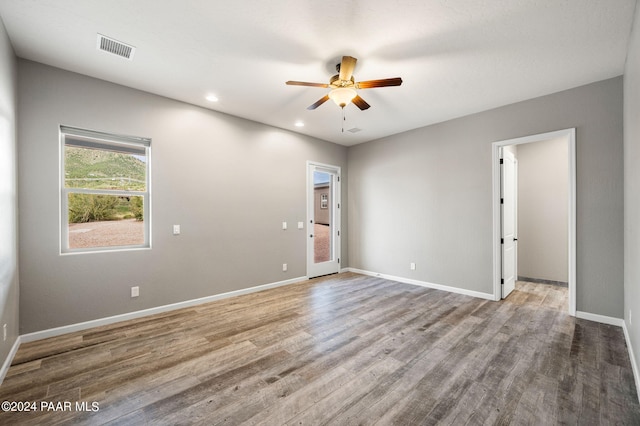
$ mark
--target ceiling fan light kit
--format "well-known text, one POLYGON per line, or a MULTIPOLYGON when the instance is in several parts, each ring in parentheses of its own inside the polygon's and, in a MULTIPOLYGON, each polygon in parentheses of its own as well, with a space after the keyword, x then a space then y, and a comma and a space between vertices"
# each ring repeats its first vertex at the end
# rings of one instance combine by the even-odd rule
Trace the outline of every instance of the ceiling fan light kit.
POLYGON ((349 102, 355 105, 361 110, 366 110, 371 106, 359 96, 356 89, 366 89, 379 87, 400 86, 403 80, 399 77, 384 79, 355 82, 353 75, 357 59, 350 56, 343 56, 341 63, 336 66, 339 74, 332 76, 328 84, 296 81, 287 81, 286 85, 292 85, 313 87, 330 88, 332 89, 329 93, 308 107, 309 110, 314 110, 331 98, 342 110, 349 102))
POLYGON ((329 98, 335 102, 339 107, 343 108, 349 103, 357 96, 357 92, 352 88, 342 87, 344 88, 340 88, 334 89, 328 94, 329 98))

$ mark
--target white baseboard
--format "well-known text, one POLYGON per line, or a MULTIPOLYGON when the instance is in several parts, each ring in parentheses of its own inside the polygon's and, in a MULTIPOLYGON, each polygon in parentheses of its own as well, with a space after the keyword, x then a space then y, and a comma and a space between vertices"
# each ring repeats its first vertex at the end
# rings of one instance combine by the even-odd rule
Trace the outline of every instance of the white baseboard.
POLYGON ((640 403, 640 375, 634 354, 633 347, 631 344, 629 333, 625 321, 623 321, 622 327, 624 334, 627 347, 633 372, 636 389, 637 395, 640 403))
POLYGON ((26 343, 57 336, 73 332, 80 331, 95 327, 107 325, 123 321, 145 317, 151 315, 194 306, 215 301, 232 297, 261 291, 300 282, 308 278, 305 276, 278 282, 261 285, 248 288, 181 302, 113 316, 54 328, 26 334, 20 336, 21 343, 26 343))
POLYGON ((1 385, 8 371, 21 343, 21 338, 22 337, 18 336, 11 350, 7 356, 0 370, 0 383, 1 385))
POLYGON ((372 276, 413 285, 446 291, 448 292, 461 294, 483 299, 494 300, 494 294, 480 292, 454 287, 406 278, 379 273, 353 268, 344 268, 343 271, 358 273, 364 275, 372 276))
POLYGON ((584 319, 605 324, 616 326, 623 327, 624 321, 623 319, 596 314, 580 311, 576 311, 576 318, 584 319))

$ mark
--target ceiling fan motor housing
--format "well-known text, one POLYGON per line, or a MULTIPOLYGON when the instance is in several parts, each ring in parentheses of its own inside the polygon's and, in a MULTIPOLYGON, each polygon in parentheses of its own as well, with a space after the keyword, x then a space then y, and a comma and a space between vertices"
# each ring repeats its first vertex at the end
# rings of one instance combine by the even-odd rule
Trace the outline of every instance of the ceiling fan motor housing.
POLYGON ((341 80, 339 79, 339 75, 335 75, 331 77, 329 85, 334 88, 350 87, 354 87, 355 85, 355 80, 353 76, 351 76, 351 79, 347 81, 341 80))

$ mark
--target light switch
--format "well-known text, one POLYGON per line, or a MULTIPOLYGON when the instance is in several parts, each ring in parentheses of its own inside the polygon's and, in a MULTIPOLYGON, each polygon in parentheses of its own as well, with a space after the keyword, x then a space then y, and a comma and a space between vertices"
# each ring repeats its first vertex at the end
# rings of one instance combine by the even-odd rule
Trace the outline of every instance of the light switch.
POLYGON ((304 223, 302 222, 298 222, 297 225, 298 229, 304 229, 304 223))
POLYGON ((282 228, 283 230, 287 230, 287 223, 288 222, 284 221, 282 223, 282 228))
POLYGON ((173 225, 173 235, 179 235, 181 231, 180 229, 180 225, 173 225))

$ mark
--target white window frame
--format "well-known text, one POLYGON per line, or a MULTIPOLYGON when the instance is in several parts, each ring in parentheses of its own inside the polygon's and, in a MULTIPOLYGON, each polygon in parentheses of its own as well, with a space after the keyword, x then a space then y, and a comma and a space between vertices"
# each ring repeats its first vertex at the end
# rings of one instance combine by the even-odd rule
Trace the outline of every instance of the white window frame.
POLYGON ((119 135, 60 125, 60 232, 60 254, 90 253, 112 251, 151 249, 151 139, 132 136, 119 135), (80 248, 73 249, 69 248, 68 197, 72 193, 119 196, 142 196, 143 203, 144 243, 139 245, 113 246, 102 247, 80 248), (124 148, 129 147, 137 149, 144 148, 146 160, 145 191, 112 190, 102 189, 67 188, 65 184, 65 149, 67 136, 78 138, 88 147, 94 144, 97 148, 101 145, 116 145, 124 148))

